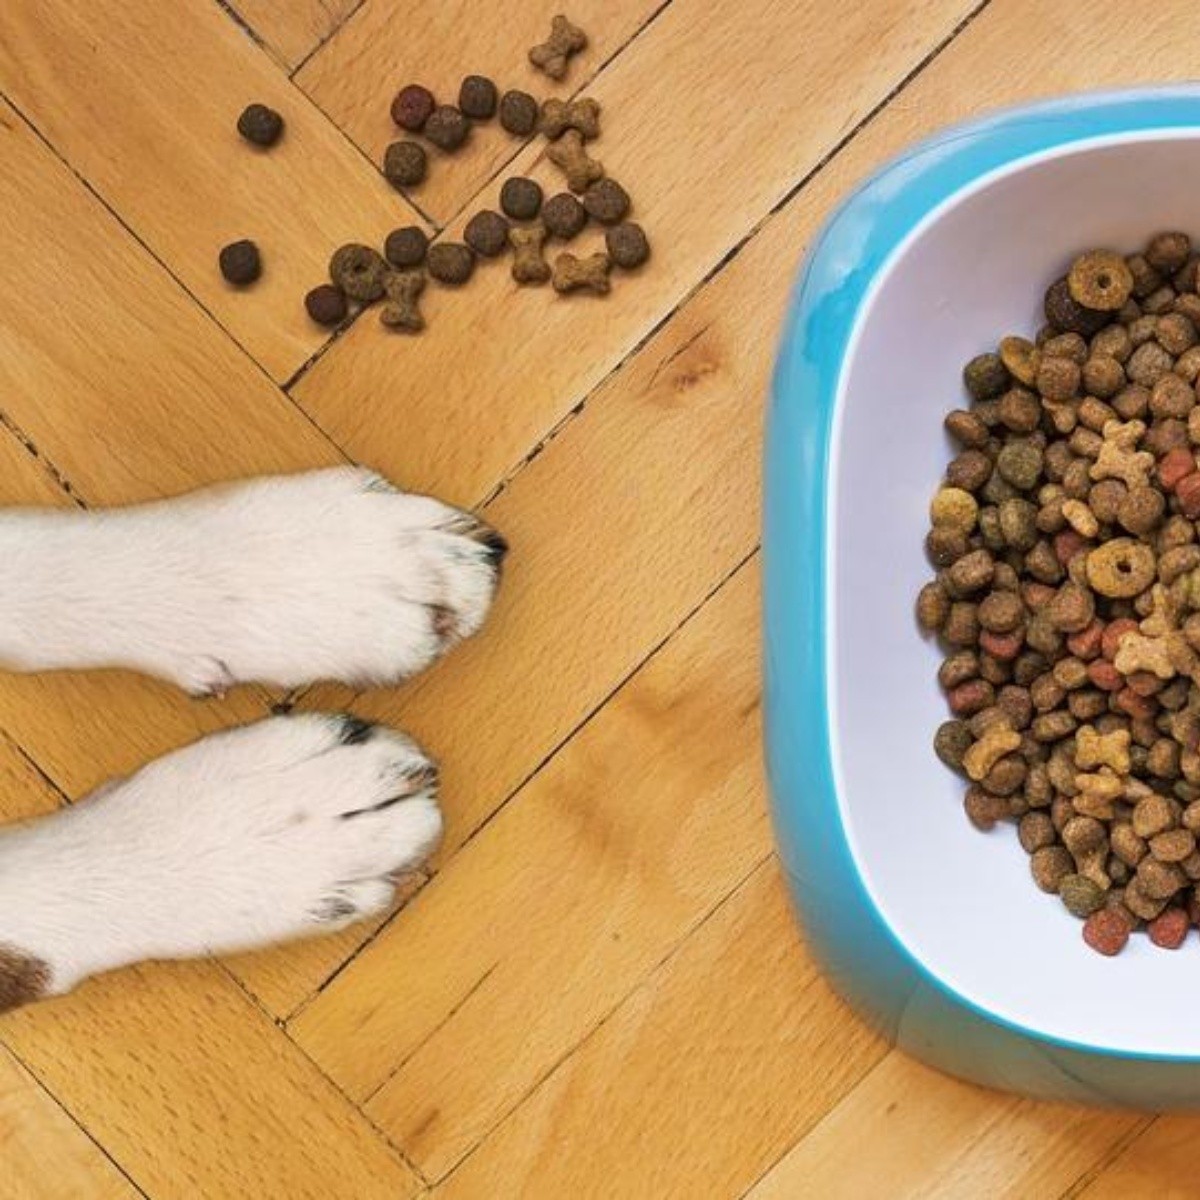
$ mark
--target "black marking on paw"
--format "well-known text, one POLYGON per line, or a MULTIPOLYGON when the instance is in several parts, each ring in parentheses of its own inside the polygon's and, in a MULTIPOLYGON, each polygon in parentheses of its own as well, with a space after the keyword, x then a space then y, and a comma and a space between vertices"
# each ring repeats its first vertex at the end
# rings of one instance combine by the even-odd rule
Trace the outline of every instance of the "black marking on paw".
POLYGON ((374 805, 340 814, 341 818, 345 820, 359 816, 384 811, 404 801, 435 790, 437 786, 439 775, 437 767, 432 763, 426 763, 405 774, 402 781, 403 785, 402 791, 374 805))
POLYGON ((43 961, 6 944, 0 943, 0 1013, 39 999, 49 991, 51 973, 49 966, 43 961))
POLYGON ((324 923, 341 921, 353 916, 358 912, 355 905, 343 896, 333 895, 323 899, 313 911, 313 919, 319 922, 324 923))
POLYGON ((341 718, 342 724, 338 740, 345 745, 353 745, 366 742, 372 737, 376 728, 375 724, 351 714, 344 714, 341 718))
POLYGON ((499 571, 509 550, 509 545, 506 539, 498 531, 486 526, 477 540, 485 547, 490 564, 499 571))

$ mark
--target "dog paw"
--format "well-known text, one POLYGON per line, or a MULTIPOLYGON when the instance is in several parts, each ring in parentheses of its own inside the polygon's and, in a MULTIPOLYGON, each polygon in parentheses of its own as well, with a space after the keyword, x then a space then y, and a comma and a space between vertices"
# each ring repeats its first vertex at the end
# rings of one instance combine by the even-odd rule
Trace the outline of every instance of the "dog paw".
POLYGON ((52 966, 54 991, 64 991, 85 976, 145 959, 186 957, 248 949, 343 926, 386 909, 393 901, 395 881, 427 860, 441 838, 442 822, 436 799, 437 769, 409 738, 351 717, 308 714, 276 718, 209 737, 163 758, 61 814, 29 827, 7 842, 0 837, 0 925, 3 935, 52 966))

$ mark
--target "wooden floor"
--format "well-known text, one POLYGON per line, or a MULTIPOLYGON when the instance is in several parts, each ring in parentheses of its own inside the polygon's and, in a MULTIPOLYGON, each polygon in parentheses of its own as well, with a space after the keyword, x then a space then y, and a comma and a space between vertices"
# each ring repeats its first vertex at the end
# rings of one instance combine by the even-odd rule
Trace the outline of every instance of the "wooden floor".
MULTIPOLYGON (((467 70, 545 92, 524 61, 558 1, 417 0, 6 0, 0 7, 0 502, 96 505, 159 496, 220 479, 355 459, 488 514, 515 546, 503 594, 486 634, 406 690, 361 695, 319 688, 303 705, 344 705, 410 729, 443 759, 449 837, 429 879, 397 916, 329 940, 228 961, 131 970, 0 1022, 0 1197, 121 1198, 500 1198, 1181 1197, 1200 1196, 1195 1154, 1200 1122, 1050 1107, 962 1086, 889 1051, 827 989, 795 935, 772 850, 760 761, 758 654, 759 434, 773 347, 791 276, 817 224, 860 178, 917 136, 988 106, 1074 89, 1196 76, 1200 35, 1189 0, 865 0, 837 7, 821 0, 571 0, 593 44, 560 92, 581 88, 605 109, 598 155, 629 188, 657 249, 653 264, 601 302, 514 289, 502 264, 488 265, 464 291, 430 293, 424 337, 388 337, 371 314, 327 343, 299 307, 333 246, 415 221, 453 232, 516 169, 552 179, 540 151, 487 128, 407 204, 376 175, 392 91, 413 76, 448 94, 467 70), (213 267, 216 247, 244 235, 265 247, 267 275, 248 295, 226 289, 213 267), (231 132, 239 109, 257 99, 286 113, 288 137, 271 155, 249 154, 231 132)), ((139 678, 114 675, 0 679, 0 818, 49 809, 197 734, 263 714, 272 697, 246 688, 220 703, 198 704, 139 678)))

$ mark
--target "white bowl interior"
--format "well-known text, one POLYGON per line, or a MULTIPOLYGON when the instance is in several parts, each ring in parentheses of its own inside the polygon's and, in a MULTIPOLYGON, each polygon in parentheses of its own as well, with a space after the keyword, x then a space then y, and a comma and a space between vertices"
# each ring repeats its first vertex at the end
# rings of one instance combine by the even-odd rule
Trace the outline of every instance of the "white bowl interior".
POLYGON ((941 656, 917 631, 913 614, 915 594, 931 574, 922 549, 929 500, 952 450, 940 427, 946 410, 964 404, 961 365, 1009 332, 1033 333, 1041 323, 1040 296, 1078 251, 1100 245, 1130 251, 1159 229, 1181 228, 1200 238, 1200 155, 1193 136, 1171 134, 1105 141, 1028 161, 981 181, 933 214, 893 257, 864 307, 842 375, 833 442, 829 528, 829 652, 835 771, 843 814, 864 882, 894 931, 928 970, 977 1005, 1009 1021, 1065 1040, 1132 1052, 1200 1056, 1200 950, 1195 932, 1178 952, 1159 951, 1139 934, 1119 957, 1107 960, 1083 945, 1079 922, 1035 887, 1010 824, 984 835, 971 827, 961 808, 963 784, 934 758, 932 733, 948 714, 934 676, 941 656))

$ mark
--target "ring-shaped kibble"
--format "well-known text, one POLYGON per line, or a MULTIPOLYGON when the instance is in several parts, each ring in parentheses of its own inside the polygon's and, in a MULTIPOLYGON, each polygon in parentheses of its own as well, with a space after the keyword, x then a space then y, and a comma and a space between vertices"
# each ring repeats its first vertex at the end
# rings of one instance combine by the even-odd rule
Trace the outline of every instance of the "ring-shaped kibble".
POLYGON ((1094 591, 1105 597, 1115 599, 1129 599, 1142 593, 1155 581, 1157 570, 1155 555, 1149 547, 1129 538, 1115 538, 1088 552, 1086 564, 1088 582, 1094 591))
POLYGON ((1068 285, 1071 296, 1078 304, 1095 311, 1112 312, 1121 308, 1130 297, 1134 284, 1132 272, 1122 256, 1112 251, 1094 250, 1080 256, 1073 262, 1068 275, 1068 285))
POLYGON ((333 253, 329 266, 330 279, 350 298, 365 303, 373 302, 383 296, 385 280, 390 268, 383 257, 370 247, 362 244, 351 243, 343 246, 333 253))

